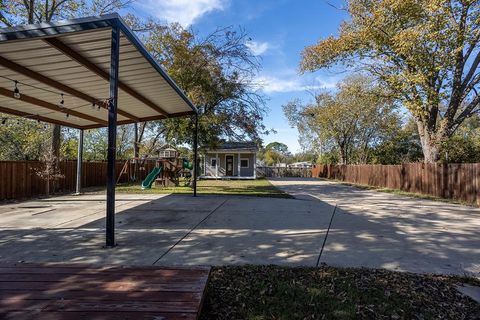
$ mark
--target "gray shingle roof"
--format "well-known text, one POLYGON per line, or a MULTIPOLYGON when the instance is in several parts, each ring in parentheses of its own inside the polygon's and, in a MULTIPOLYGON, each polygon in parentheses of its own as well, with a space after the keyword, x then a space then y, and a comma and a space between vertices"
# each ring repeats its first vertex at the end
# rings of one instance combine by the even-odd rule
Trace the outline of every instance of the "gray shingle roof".
POLYGON ((258 148, 255 142, 250 141, 248 142, 224 142, 219 144, 219 145, 212 147, 204 147, 201 149, 208 150, 247 150, 258 151, 258 148))

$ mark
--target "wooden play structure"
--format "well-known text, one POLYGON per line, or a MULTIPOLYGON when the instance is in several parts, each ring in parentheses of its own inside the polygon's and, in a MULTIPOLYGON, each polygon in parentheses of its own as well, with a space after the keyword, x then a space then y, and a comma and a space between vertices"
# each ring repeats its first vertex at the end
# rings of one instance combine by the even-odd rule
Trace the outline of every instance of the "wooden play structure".
POLYGON ((186 184, 189 185, 192 174, 190 173, 193 169, 193 164, 185 158, 182 158, 180 152, 176 149, 169 145, 160 148, 158 154, 158 158, 155 159, 155 168, 153 168, 142 183, 142 189, 150 189, 154 182, 156 187, 171 187, 178 186, 180 182, 180 178, 182 177, 186 178, 186 184))
POLYGON ((179 151, 171 146, 167 145, 167 147, 163 147, 159 149, 157 157, 147 157, 130 159, 126 161, 117 179, 117 183, 126 178, 130 181, 134 181, 139 179, 143 179, 142 184, 142 189, 150 189, 154 183, 156 187, 169 187, 178 186, 182 177, 186 179, 186 184, 189 185, 192 176, 193 164, 187 159, 182 157, 179 151), (135 180, 135 162, 137 162, 138 171, 137 172, 138 176, 135 180))

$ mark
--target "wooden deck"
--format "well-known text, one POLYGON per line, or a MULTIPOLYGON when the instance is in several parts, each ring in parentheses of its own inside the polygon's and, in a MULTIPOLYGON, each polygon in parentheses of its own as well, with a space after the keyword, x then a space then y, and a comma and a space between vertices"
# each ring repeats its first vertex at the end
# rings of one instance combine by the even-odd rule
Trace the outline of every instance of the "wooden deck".
POLYGON ((187 268, 151 267, 99 267, 51 264, 44 265, 20 264, 18 265, 0 265, 0 319, 17 320, 33 319, 38 320, 73 320, 77 319, 94 320, 137 320, 146 319, 157 320, 198 319, 210 269, 201 267, 187 268))

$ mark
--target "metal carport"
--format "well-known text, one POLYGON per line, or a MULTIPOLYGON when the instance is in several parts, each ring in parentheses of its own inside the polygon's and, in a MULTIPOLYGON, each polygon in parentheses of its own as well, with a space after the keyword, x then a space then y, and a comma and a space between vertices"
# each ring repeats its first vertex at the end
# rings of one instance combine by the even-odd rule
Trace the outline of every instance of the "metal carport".
MULTIPOLYGON (((80 130, 79 142, 83 140, 83 130, 104 127, 108 127, 107 199, 106 213, 106 245, 110 247, 115 245, 115 165, 117 125, 191 115, 195 116, 194 161, 197 169, 197 130, 198 118, 196 108, 183 92, 149 53, 117 13, 98 17, 92 17, 49 23, 26 25, 0 29, 0 112, 35 120, 76 128, 80 130)), ((196 170, 194 170, 193 185, 196 196, 196 170)), ((79 143, 79 163, 81 160, 81 143, 79 143)))

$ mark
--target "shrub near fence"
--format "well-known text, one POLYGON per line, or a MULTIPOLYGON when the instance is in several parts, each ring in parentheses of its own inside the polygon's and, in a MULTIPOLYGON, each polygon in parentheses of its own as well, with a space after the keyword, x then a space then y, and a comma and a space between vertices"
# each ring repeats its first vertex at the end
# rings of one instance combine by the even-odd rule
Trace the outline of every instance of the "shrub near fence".
POLYGON ((297 168, 275 167, 257 167, 256 172, 258 177, 311 177, 312 170, 308 168, 297 168))
POLYGON ((332 179, 359 184, 396 189, 408 192, 424 194, 442 198, 459 200, 467 203, 480 205, 480 164, 436 164, 410 163, 412 164, 392 165, 319 165, 312 167, 312 176, 322 178, 332 179))
MULTIPOLYGON (((34 197, 46 195, 46 182, 35 173, 42 169, 43 165, 40 161, 0 161, 0 200, 24 199, 34 197)), ((84 162, 82 169, 82 187, 106 186, 106 178, 107 162, 84 162)), ((61 161, 59 164, 60 173, 64 176, 56 182, 55 193, 61 193, 74 192, 76 187, 76 161, 61 161)), ((145 170, 140 170, 140 180, 145 177, 155 164, 152 161, 145 163, 145 170)), ((118 177, 126 161, 117 161, 116 166, 116 176, 118 177)), ((124 175, 120 178, 120 182, 128 182, 128 176, 124 175)), ((133 171, 134 163, 129 163, 129 170, 133 171)))

